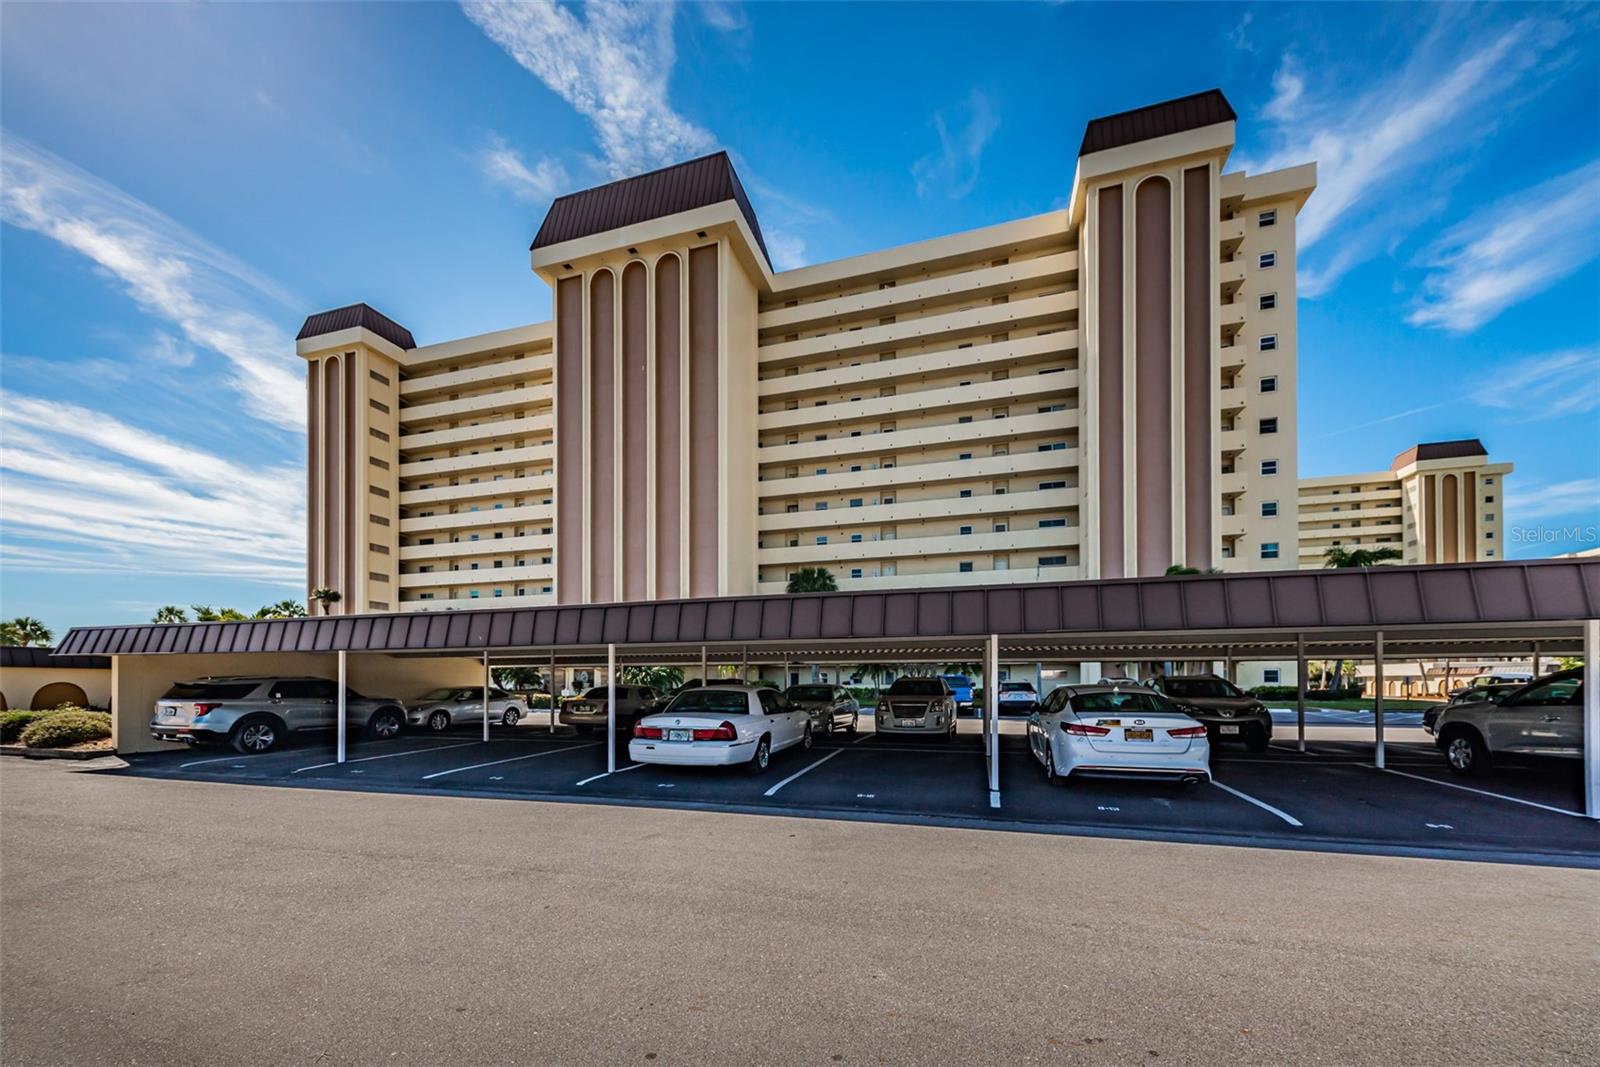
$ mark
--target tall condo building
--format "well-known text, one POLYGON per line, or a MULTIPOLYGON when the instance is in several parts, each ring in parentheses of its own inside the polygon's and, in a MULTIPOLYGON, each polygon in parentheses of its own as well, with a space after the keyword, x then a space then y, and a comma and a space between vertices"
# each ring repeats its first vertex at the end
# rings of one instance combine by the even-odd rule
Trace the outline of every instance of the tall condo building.
POLYGON ((1225 169, 1235 138, 1235 112, 1217 90, 1091 121, 1084 135, 1066 209, 798 270, 773 271, 755 212, 725 152, 559 198, 532 240, 531 269, 551 287, 554 321, 420 347, 398 323, 361 304, 309 317, 297 345, 309 368, 310 587, 338 588, 337 611, 599 602, 781 591, 799 567, 826 567, 846 590, 1149 575, 1175 564, 1236 570, 1292 568, 1301 549, 1297 482, 1295 221, 1315 185, 1314 163, 1256 176, 1225 169))
POLYGON ((1509 463, 1491 463, 1482 442, 1469 439, 1418 444, 1397 455, 1387 471, 1302 479, 1299 488, 1299 565, 1321 567, 1329 549, 1391 548, 1402 553, 1401 563, 1414 564, 1471 562, 1504 558, 1504 483, 1514 467, 1509 463))

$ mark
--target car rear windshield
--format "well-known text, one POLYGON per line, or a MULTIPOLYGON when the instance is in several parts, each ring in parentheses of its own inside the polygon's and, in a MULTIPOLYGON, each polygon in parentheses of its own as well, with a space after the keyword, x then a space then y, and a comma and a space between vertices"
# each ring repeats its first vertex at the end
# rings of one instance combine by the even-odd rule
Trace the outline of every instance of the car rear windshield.
POLYGON ((828 701, 833 699, 833 694, 831 689, 825 686, 797 686, 789 689, 786 693, 787 698, 791 700, 812 701, 828 701))
POLYGON ((923 679, 903 678, 894 682, 888 690, 888 696, 936 697, 945 695, 946 687, 941 679, 923 679))
POLYGON ((420 700, 427 701, 442 701, 451 699, 459 690, 446 688, 431 691, 423 696, 420 700))
POLYGON ((201 682, 176 683, 166 694, 163 699, 190 701, 205 699, 241 699, 246 697, 256 689, 259 683, 255 682, 201 682))
POLYGON ((745 692, 722 689, 711 687, 685 692, 676 697, 668 707, 665 713, 711 713, 720 715, 737 714, 749 714, 748 698, 745 692))
POLYGON ((1025 682, 1003 682, 1001 685, 1001 691, 1032 691, 1033 687, 1031 683, 1025 682))
POLYGON ((1103 692, 1077 695, 1072 702, 1073 710, 1079 713, 1099 713, 1112 712, 1123 713, 1160 712, 1173 710, 1170 705, 1152 692, 1103 692))
POLYGON ((953 688, 970 688, 971 682, 967 676, 957 675, 945 675, 944 680, 953 688))
POLYGON ((1223 679, 1211 678, 1168 678, 1163 687, 1169 695, 1180 697, 1204 698, 1211 697, 1235 697, 1241 695, 1239 690, 1223 679))

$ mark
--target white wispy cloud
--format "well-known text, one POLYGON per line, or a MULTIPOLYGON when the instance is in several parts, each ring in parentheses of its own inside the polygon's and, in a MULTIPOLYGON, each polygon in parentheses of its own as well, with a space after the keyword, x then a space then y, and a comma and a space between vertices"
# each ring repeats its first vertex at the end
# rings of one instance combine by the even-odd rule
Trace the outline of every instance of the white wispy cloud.
POLYGON ((82 406, 9 392, 0 394, 0 421, 5 447, 0 450, 0 564, 6 569, 173 574, 254 579, 297 584, 304 574, 305 489, 302 465, 263 466, 239 464, 82 406))
POLYGON ((266 300, 293 307, 294 302, 278 287, 153 208, 19 136, 5 132, 5 152, 0 158, 0 217, 5 223, 42 234, 85 257, 118 283, 141 308, 174 327, 188 345, 221 355, 228 365, 224 380, 241 394, 250 415, 281 427, 298 431, 304 427, 303 372, 290 336, 255 310, 266 300))
POLYGON ((677 112, 669 100, 668 84, 676 59, 673 31, 674 6, 669 3, 620 3, 613 0, 596 0, 583 6, 581 18, 573 9, 552 3, 494 0, 463 4, 463 11, 482 31, 593 125, 604 170, 612 177, 624 177, 707 152, 716 143, 709 132, 677 112))
POLYGON ((1551 78, 1551 54, 1569 34, 1561 20, 1529 16, 1510 26, 1479 31, 1457 10, 1440 9, 1435 23, 1393 73, 1380 74, 1359 93, 1350 92, 1351 72, 1330 64, 1310 71, 1286 53, 1273 79, 1274 94, 1262 113, 1266 139, 1274 147, 1257 160, 1240 160, 1248 170, 1270 170, 1311 161, 1318 163, 1318 188, 1298 217, 1297 233, 1307 297, 1328 291, 1347 270, 1394 245, 1429 215, 1410 200, 1403 208, 1380 192, 1438 162, 1446 152, 1467 148, 1494 129, 1493 117, 1503 120, 1543 88, 1551 78), (1341 238, 1335 251, 1323 258, 1311 251, 1337 227, 1341 238))
MULTIPOLYGON (((1445 233, 1423 257, 1431 273, 1423 280, 1421 298, 1406 320, 1414 325, 1443 328, 1457 333, 1473 330, 1511 306, 1555 284, 1600 255, 1600 159, 1480 209, 1445 233)), ((1600 392, 1600 384, 1591 379, 1590 388, 1600 392)))
POLYGON ((959 105, 935 114, 930 121, 939 139, 939 149, 917 160, 911 168, 918 195, 925 198, 936 195, 957 199, 964 197, 974 188, 980 174, 982 154, 999 125, 999 118, 989 97, 979 89, 973 89, 959 105))
POLYGON ((498 133, 491 132, 488 145, 480 152, 480 165, 485 175, 491 180, 510 189, 519 198, 540 202, 548 201, 571 189, 571 181, 564 167, 556 160, 549 158, 538 160, 531 168, 524 160, 498 133))
POLYGON ((749 20, 741 4, 727 0, 699 0, 694 6, 707 25, 724 33, 735 33, 749 29, 749 20))
POLYGON ((1568 480, 1518 485, 1514 480, 1509 483, 1506 501, 1506 513, 1519 521, 1565 517, 1592 516, 1600 511, 1600 477, 1582 477, 1568 480))
POLYGON ((1495 369, 1481 378, 1469 394, 1470 399, 1483 407, 1509 413, 1518 421, 1536 421, 1574 416, 1600 410, 1600 347, 1590 346, 1523 358, 1495 369))

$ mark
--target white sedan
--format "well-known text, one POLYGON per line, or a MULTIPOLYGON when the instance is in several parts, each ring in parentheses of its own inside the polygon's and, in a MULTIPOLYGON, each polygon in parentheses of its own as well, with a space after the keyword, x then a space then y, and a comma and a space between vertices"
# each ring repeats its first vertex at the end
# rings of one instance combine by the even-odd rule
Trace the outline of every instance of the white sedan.
POLYGON ((1187 784, 1210 780, 1207 727, 1182 712, 1160 694, 1144 688, 1098 685, 1057 687, 1028 722, 1029 749, 1043 766, 1047 780, 1053 784, 1073 776, 1101 776, 1176 780, 1187 784))
POLYGON ((681 766, 726 766, 746 763, 755 774, 766 770, 774 753, 790 747, 811 748, 812 730, 809 713, 793 705, 774 689, 742 685, 722 685, 681 691, 664 710, 638 720, 627 752, 633 762, 681 766))

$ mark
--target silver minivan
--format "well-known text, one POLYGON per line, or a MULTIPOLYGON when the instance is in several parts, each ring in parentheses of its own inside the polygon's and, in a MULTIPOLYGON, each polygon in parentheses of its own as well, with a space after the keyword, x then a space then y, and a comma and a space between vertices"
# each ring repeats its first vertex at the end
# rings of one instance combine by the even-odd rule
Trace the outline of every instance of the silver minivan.
MULTIPOLYGON (((314 677, 248 676, 205 678, 176 683, 157 702, 151 724, 152 735, 159 740, 192 744, 201 742, 228 743, 239 752, 251 754, 267 753, 283 744, 291 733, 337 729, 337 683, 314 677)), ((407 721, 403 703, 391 697, 369 698, 346 689, 346 728, 360 728, 376 739, 398 736, 407 721)))

